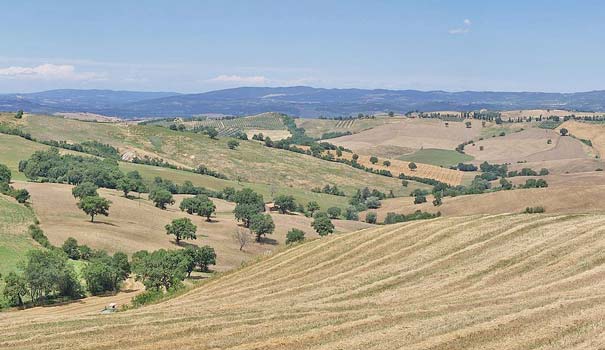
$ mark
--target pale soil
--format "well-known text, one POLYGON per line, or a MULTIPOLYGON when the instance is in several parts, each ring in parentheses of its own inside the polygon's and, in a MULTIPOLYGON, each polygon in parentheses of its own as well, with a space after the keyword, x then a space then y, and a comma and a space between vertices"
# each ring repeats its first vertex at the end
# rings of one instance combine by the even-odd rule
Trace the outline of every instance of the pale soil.
MULTIPOLYGON (((209 224, 204 218, 182 212, 177 208, 183 196, 177 196, 177 202, 166 210, 156 209, 150 201, 143 199, 125 199, 119 191, 103 189, 99 190, 100 195, 112 201, 108 217, 102 216, 95 217, 95 222, 91 223, 89 217, 77 207, 77 202, 71 195, 72 186, 59 184, 18 183, 15 186, 28 189, 32 197, 31 201, 42 228, 52 244, 60 246, 68 237, 75 237, 80 244, 86 244, 95 249, 104 249, 111 253, 121 251, 130 254, 140 250, 173 249, 180 248, 174 242, 172 236, 166 235, 164 226, 176 218, 189 217, 197 227, 197 240, 185 241, 181 244, 209 245, 215 248, 218 256, 216 270, 223 271, 237 267, 252 257, 272 250, 285 242, 286 233, 293 227, 301 228, 310 238, 318 236, 310 226, 312 219, 299 215, 284 215, 275 213, 271 214, 276 226, 275 232, 267 237, 264 244, 252 242, 241 251, 232 236, 239 227, 231 212, 233 204, 221 200, 213 199, 217 207, 217 214, 209 224)), ((348 232, 369 226, 368 224, 352 221, 334 220, 337 232, 348 232)))
POLYGON ((563 159, 591 159, 591 148, 579 141, 570 137, 561 137, 558 132, 551 130, 535 128, 530 128, 522 131, 500 136, 489 138, 475 142, 475 145, 467 145, 465 148, 465 153, 474 157, 477 163, 485 161, 492 163, 514 163, 521 161, 536 162, 563 159), (546 143, 549 139, 553 142, 550 144, 546 143), (484 150, 479 150, 482 145, 484 150))
POLYGON ((454 150, 460 143, 476 138, 482 131, 481 121, 475 120, 469 120, 472 124, 472 128, 466 128, 464 122, 450 122, 448 127, 445 126, 445 122, 437 119, 407 119, 407 118, 396 123, 378 126, 374 128, 352 135, 331 139, 331 143, 350 149, 357 153, 368 155, 374 147, 381 146, 395 146, 411 149, 432 148, 447 149, 454 150))
POLYGON ((497 215, 439 219, 382 227, 320 239, 292 248, 232 273, 213 280, 177 298, 155 305, 111 315, 58 315, 51 320, 34 315, 18 314, 0 314, 0 347, 14 350, 63 348, 70 349, 343 349, 600 349, 605 343, 605 264, 605 215, 497 215))
POLYGON ((118 122, 122 120, 116 117, 112 117, 98 114, 85 112, 60 112, 53 115, 65 117, 63 118, 72 119, 86 121, 109 122, 118 122))

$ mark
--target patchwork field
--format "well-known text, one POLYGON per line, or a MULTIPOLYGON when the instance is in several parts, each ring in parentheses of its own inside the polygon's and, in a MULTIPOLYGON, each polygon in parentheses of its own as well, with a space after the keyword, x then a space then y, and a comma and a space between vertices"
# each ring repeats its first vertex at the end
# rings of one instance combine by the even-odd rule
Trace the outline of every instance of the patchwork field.
MULTIPOLYGON (((71 193, 72 186, 60 184, 18 183, 15 186, 26 188, 31 194, 33 207, 43 229, 53 245, 60 245, 69 237, 75 237, 81 244, 85 244, 97 249, 104 249, 111 253, 121 251, 130 254, 139 250, 174 249, 179 248, 165 232, 164 226, 176 218, 189 217, 198 228, 198 240, 186 241, 186 244, 209 245, 216 249, 218 258, 216 269, 222 271, 234 268, 252 257, 274 249, 280 244, 284 244, 286 232, 293 228, 300 228, 310 237, 318 237, 310 225, 312 219, 299 215, 272 214, 276 227, 275 233, 268 236, 265 244, 252 243, 242 252, 232 236, 239 227, 232 214, 233 204, 221 200, 213 199, 217 207, 217 214, 209 224, 203 217, 188 215, 177 208, 183 196, 177 196, 178 201, 166 210, 156 209, 150 201, 144 199, 125 199, 119 191, 103 189, 98 190, 100 195, 112 201, 108 217, 98 216, 92 224, 89 217, 77 207, 76 202, 71 193)), ((334 221, 337 232, 348 232, 368 227, 365 223, 354 221, 334 221)))
POLYGON ((345 132, 358 133, 362 131, 374 128, 381 125, 386 125, 399 123, 405 119, 400 116, 390 117, 382 116, 378 116, 373 119, 358 119, 336 120, 318 119, 300 118, 296 119, 297 126, 305 129, 307 135, 318 138, 322 136, 324 133, 333 132, 345 132))
POLYGON ((602 306, 605 301, 605 215, 497 215, 439 219, 374 228, 312 241, 268 257, 239 270, 212 280, 182 296, 159 304, 110 315, 72 313, 47 316, 23 313, 0 313, 0 347, 14 349, 43 349, 58 348, 81 349, 119 348, 126 349, 188 348, 207 349, 573 349, 599 349, 605 342, 605 310, 602 306))
POLYGON ((456 165, 459 163, 467 163, 473 160, 474 158, 467 154, 462 154, 454 150, 434 149, 422 149, 410 154, 398 157, 397 159, 409 162, 424 163, 439 166, 447 167, 456 165))

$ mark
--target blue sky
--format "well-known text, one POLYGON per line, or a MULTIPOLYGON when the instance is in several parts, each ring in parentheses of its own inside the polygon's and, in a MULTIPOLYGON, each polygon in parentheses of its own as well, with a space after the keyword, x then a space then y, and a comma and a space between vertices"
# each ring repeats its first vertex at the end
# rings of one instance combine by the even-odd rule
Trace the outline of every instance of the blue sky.
POLYGON ((101 88, 156 91, 198 92, 238 86, 277 86, 306 85, 320 87, 343 87, 439 90, 558 91, 566 92, 605 89, 605 1, 430 1, 174 1, 35 1, 19 0, 0 3, 0 92, 37 91, 55 88, 101 88))

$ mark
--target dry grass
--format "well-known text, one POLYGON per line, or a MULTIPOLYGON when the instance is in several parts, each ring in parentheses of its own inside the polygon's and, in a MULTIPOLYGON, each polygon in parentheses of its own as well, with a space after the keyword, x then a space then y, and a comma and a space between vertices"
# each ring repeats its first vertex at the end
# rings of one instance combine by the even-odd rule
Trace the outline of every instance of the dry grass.
MULTIPOLYGON (((166 235, 164 226, 176 218, 189 217, 198 227, 198 240, 188 241, 184 244, 209 245, 216 249, 218 258, 216 270, 223 271, 237 267, 252 257, 272 250, 285 242, 285 234, 292 228, 299 228, 306 232, 309 237, 318 237, 310 225, 312 219, 297 215, 272 214, 276 227, 275 233, 268 236, 264 244, 252 243, 241 252, 232 235, 239 227, 231 212, 234 204, 213 198, 217 206, 217 214, 209 224, 204 218, 183 213, 177 208, 183 196, 177 196, 177 202, 165 210, 156 209, 150 201, 143 199, 125 199, 119 191, 103 189, 99 190, 100 195, 112 201, 108 217, 97 216, 94 223, 89 222, 89 217, 76 206, 76 201, 71 194, 71 186, 60 184, 20 183, 16 186, 27 188, 31 195, 34 209, 43 229, 51 242, 56 245, 60 245, 69 237, 74 237, 82 244, 86 244, 93 248, 106 250, 111 253, 121 251, 130 254, 139 250, 153 250, 162 248, 173 249, 179 248, 173 241, 172 237, 166 235)), ((337 232, 350 232, 370 225, 354 221, 341 221, 335 220, 337 232)))
POLYGON ((592 142, 593 147, 596 151, 597 155, 602 159, 605 154, 605 125, 600 124, 596 124, 586 123, 570 120, 561 125, 557 130, 557 132, 562 128, 566 128, 570 133, 576 137, 589 140, 592 142))
POLYGON ((406 118, 394 123, 382 125, 353 135, 336 138, 329 142, 343 146, 356 152, 362 154, 371 155, 377 146, 392 146, 410 149, 432 148, 453 150, 461 143, 475 138, 480 134, 482 129, 481 122, 477 120, 469 120, 472 124, 472 128, 466 128, 464 122, 450 122, 448 127, 445 126, 445 122, 437 119, 410 119, 406 118))
POLYGON ((474 157, 477 162, 487 161, 491 163, 515 163, 518 161, 525 161, 534 162, 567 159, 588 159, 593 158, 590 147, 575 139, 570 137, 561 137, 558 132, 552 130, 535 128, 532 128, 502 136, 492 137, 476 142, 475 145, 467 145, 464 152, 474 157), (553 142, 550 144, 546 143, 549 139, 553 142), (479 149, 483 146, 483 150, 479 149))
POLYGON ((605 343, 605 238, 605 215, 498 215, 440 219, 383 227, 316 240, 293 248, 211 281, 182 296, 163 303, 112 315, 58 315, 53 317, 13 313, 0 314, 0 347, 14 349, 159 349, 163 348, 230 349, 579 349, 597 349, 605 343))

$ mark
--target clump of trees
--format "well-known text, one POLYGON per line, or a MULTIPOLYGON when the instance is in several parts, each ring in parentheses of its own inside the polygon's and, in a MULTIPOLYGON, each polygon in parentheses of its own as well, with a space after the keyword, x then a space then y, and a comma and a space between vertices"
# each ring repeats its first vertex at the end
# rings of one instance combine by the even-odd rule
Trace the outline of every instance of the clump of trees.
POLYGON ((384 224, 391 224, 410 221, 417 220, 432 219, 441 216, 440 211, 434 214, 418 210, 411 214, 399 214, 390 212, 385 216, 384 224))
POLYGON ((368 208, 373 209, 379 208, 381 204, 380 201, 389 197, 394 197, 392 191, 388 196, 384 193, 376 189, 371 190, 367 187, 357 190, 350 200, 350 204, 356 207, 358 211, 362 211, 368 209, 368 208))
POLYGON ((211 216, 215 213, 216 209, 216 205, 205 195, 196 195, 195 197, 183 199, 179 207, 181 211, 185 211, 189 214, 196 214, 200 216, 206 217, 206 221, 211 222, 211 216))
POLYGON ((131 267, 127 255, 119 251, 110 257, 106 252, 100 251, 95 254, 83 268, 82 273, 84 279, 88 290, 91 294, 96 295, 110 291, 115 292, 120 291, 121 283, 128 278, 131 271, 131 267))
POLYGON ((295 200, 293 196, 289 195, 278 195, 274 200, 274 204, 278 209, 280 213, 285 214, 289 212, 295 211, 297 209, 297 205, 295 200))
POLYGON ((25 203, 29 200, 30 196, 29 192, 25 189, 16 189, 10 185, 11 177, 12 179, 12 174, 9 168, 5 164, 0 164, 0 193, 10 196, 14 197, 19 203, 25 203))
POLYGON ((311 191, 317 193, 324 193, 339 196, 344 196, 346 195, 344 191, 340 190, 336 185, 332 186, 328 184, 323 187, 324 188, 317 187, 312 189, 311 191))

